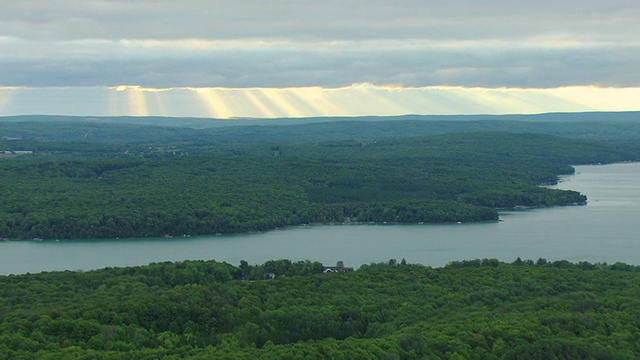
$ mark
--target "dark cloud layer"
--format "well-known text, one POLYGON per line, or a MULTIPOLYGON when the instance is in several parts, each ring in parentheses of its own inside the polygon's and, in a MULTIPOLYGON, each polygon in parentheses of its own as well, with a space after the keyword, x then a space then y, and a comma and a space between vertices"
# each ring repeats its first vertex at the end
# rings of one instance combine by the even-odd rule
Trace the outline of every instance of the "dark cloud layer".
POLYGON ((148 87, 274 87, 311 86, 338 87, 355 83, 400 84, 407 86, 447 85, 493 87, 554 87, 575 85, 640 86, 640 39, 640 1, 543 1, 533 2, 500 0, 476 1, 325 1, 287 0, 265 1, 189 1, 23 0, 4 3, 0 18, 0 86, 108 86, 132 84, 148 87))

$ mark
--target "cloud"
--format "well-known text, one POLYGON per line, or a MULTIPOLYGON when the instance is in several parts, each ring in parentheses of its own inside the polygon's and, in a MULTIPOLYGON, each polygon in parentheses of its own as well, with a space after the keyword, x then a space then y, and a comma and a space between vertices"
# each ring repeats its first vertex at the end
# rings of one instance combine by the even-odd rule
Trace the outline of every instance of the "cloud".
POLYGON ((40 53, 24 55, 27 44, 17 40, 6 46, 12 55, 0 59, 3 86, 112 86, 120 84, 133 84, 148 87, 304 87, 308 86, 339 87, 355 83, 400 84, 407 86, 431 86, 436 85, 494 87, 550 87, 597 84, 603 86, 635 86, 640 84, 640 44, 611 45, 606 43, 576 43, 544 39, 530 39, 522 42, 498 41, 443 41, 421 40, 394 41, 388 40, 324 42, 264 41, 204 41, 200 40, 176 41, 141 40, 103 41, 74 41, 52 46, 38 46, 40 53))
MULTIPOLYGON (((392 2, 381 0, 352 0, 347 3, 337 0, 275 0, 217 1, 185 0, 177 2, 172 0, 59 0, 52 2, 37 0, 6 2, 0 15, 0 33, 11 36, 39 39, 76 39, 80 38, 101 39, 179 39, 196 38, 205 39, 282 38, 307 40, 360 39, 380 38, 397 39, 421 37, 426 38, 514 38, 543 33, 570 33, 601 37, 611 36, 617 30, 627 30, 629 39, 639 26, 636 20, 640 6, 636 0, 615 0, 604 2, 600 0, 566 1, 541 0, 537 2, 497 0, 474 1, 416 0, 399 0, 392 2)), ((618 32, 617 38, 626 32, 618 32)))
POLYGON ((399 84, 406 86, 553 87, 579 85, 622 86, 640 86, 640 42, 636 36, 640 31, 640 3, 634 0, 594 1, 557 1, 543 0, 535 2, 496 0, 479 1, 403 0, 391 2, 379 0, 328 1, 292 0, 203 1, 143 0, 61 0, 55 1, 24 0, 7 2, 0 13, 0 86, 113 86, 128 84, 150 87, 344 87, 354 83, 399 84))

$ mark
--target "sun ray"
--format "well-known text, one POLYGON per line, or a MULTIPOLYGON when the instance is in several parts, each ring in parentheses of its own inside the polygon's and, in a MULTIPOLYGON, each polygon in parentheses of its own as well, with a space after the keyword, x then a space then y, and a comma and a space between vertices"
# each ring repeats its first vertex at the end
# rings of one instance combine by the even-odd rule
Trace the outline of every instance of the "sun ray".
POLYGON ((154 114, 155 115, 164 116, 168 116, 168 115, 165 104, 163 98, 163 93, 159 92, 153 92, 155 93, 151 93, 148 100, 150 100, 148 108, 153 109, 155 109, 154 114))
POLYGON ((297 88, 291 89, 286 93, 288 98, 292 99, 306 109, 308 116, 322 116, 327 113, 334 113, 338 114, 342 112, 342 109, 334 105, 333 101, 329 101, 327 97, 323 95, 326 91, 324 89, 316 87, 307 87, 303 88, 297 88))
POLYGON ((196 93, 199 99, 204 105, 207 110, 208 116, 215 118, 219 118, 226 119, 234 117, 234 112, 230 109, 228 105, 225 101, 220 94, 222 92, 217 89, 207 88, 196 89, 196 93))
POLYGON ((537 113, 546 112, 546 109, 552 108, 559 112, 570 111, 575 111, 575 109, 582 108, 584 111, 597 110, 588 106, 582 106, 576 99, 564 98, 559 97, 551 92, 538 89, 512 91, 508 91, 502 88, 501 92, 503 96, 508 95, 517 102, 511 106, 512 112, 519 109, 524 109, 524 112, 529 113, 537 113))
POLYGON ((530 112, 533 110, 525 103, 521 103, 509 93, 505 93, 492 89, 460 88, 447 89, 449 93, 456 97, 459 104, 459 108, 469 111, 485 114, 491 114, 498 113, 502 109, 512 109, 520 109, 520 112, 530 112))
POLYGON ((307 100, 317 113, 322 115, 329 113, 340 115, 347 113, 347 105, 337 100, 341 98, 340 94, 336 95, 337 91, 341 93, 344 89, 335 90, 331 89, 324 89, 317 87, 313 87, 311 88, 300 88, 301 96, 307 100))
POLYGON ((120 85, 111 89, 116 91, 116 96, 110 97, 110 106, 109 104, 110 111, 117 111, 120 115, 143 116, 149 116, 150 113, 145 94, 146 90, 138 86, 120 85), (122 93, 124 97, 120 95, 122 93))
POLYGON ((353 116, 357 113, 359 115, 380 115, 405 114, 410 112, 388 97, 387 89, 384 88, 378 89, 374 86, 369 84, 359 84, 346 88, 342 88, 338 91, 334 93, 334 101, 339 101, 346 110, 345 116, 353 116))
POLYGON ((304 117, 305 113, 302 111, 300 111, 299 104, 294 104, 291 100, 285 93, 285 89, 266 88, 257 90, 265 97, 271 101, 276 107, 281 115, 279 116, 290 117, 304 117))
POLYGON ((258 105, 251 97, 251 92, 247 89, 233 89, 228 91, 220 90, 220 91, 225 98, 225 101, 229 109, 234 113, 231 117, 268 117, 263 114, 263 110, 260 109, 258 105))
POLYGON ((243 93, 246 96, 247 100, 257 111, 255 114, 259 116, 251 116, 254 117, 272 118, 277 117, 270 107, 266 105, 264 101, 257 96, 255 89, 249 89, 243 93))
POLYGON ((127 91, 130 113, 135 116, 148 116, 149 114, 148 108, 147 106, 146 95, 144 91, 140 91, 136 86, 132 88, 128 88, 127 91))
POLYGON ((15 88, 11 87, 0 87, 0 114, 6 113, 9 107, 15 88))
POLYGON ((109 88, 108 95, 108 115, 115 115, 126 114, 122 111, 122 107, 123 102, 121 98, 121 91, 118 91, 114 88, 109 88))
POLYGON ((543 89, 537 88, 473 88, 440 86, 420 87, 383 86, 368 84, 355 84, 351 86, 332 88, 309 87, 293 88, 168 88, 158 89, 127 85, 112 87, 78 87, 60 88, 0 87, 0 115, 29 115, 34 113, 64 115, 118 116, 159 116, 231 118, 245 117, 256 118, 330 116, 344 116, 424 114, 491 114, 599 111, 640 111, 640 88, 606 88, 591 86, 579 86, 543 89))
POLYGON ((460 102, 458 98, 445 91, 435 91, 432 89, 388 89, 384 95, 396 104, 405 113, 425 113, 436 114, 444 112, 453 107, 458 107, 451 103, 460 102))
POLYGON ((271 118, 287 116, 278 105, 265 93, 264 89, 255 88, 250 90, 251 94, 258 100, 267 111, 271 118))

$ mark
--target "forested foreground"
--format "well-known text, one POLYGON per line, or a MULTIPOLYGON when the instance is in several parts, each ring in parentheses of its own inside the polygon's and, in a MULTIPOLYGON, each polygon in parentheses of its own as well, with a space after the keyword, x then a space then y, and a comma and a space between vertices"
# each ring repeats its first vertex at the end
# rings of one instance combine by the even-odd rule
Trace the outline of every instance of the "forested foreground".
POLYGON ((311 223, 415 223, 489 221, 498 220, 498 208, 551 206, 585 203, 586 197, 576 192, 546 189, 538 185, 556 183, 558 175, 573 173, 572 164, 600 163, 640 160, 640 142, 619 143, 569 139, 545 135, 490 132, 486 133, 463 133, 373 141, 341 141, 300 144, 219 144, 214 141, 200 141, 148 146, 139 144, 104 145, 13 140, 0 142, 0 146, 32 150, 32 154, 7 156, 0 159, 0 238, 23 239, 58 239, 175 236, 260 231, 284 226, 311 223))
POLYGON ((600 264, 517 260, 510 264, 486 259, 453 263, 443 268, 432 268, 391 260, 387 263, 366 265, 354 272, 322 273, 322 264, 310 262, 270 261, 262 265, 250 265, 243 261, 239 266, 211 261, 192 261, 126 268, 113 268, 87 272, 59 272, 0 277, 0 358, 75 359, 79 358, 122 359, 190 358, 259 359, 366 359, 635 359, 640 358, 640 268, 619 263, 612 265, 600 264))

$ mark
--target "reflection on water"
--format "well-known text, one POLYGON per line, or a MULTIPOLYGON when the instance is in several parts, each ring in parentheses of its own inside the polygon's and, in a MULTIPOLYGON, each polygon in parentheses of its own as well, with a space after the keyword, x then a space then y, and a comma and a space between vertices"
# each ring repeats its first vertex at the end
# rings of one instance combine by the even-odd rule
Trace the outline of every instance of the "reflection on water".
POLYGON ((637 235, 637 221, 640 217, 640 163, 576 167, 577 175, 564 177, 558 188, 580 191, 589 197, 588 205, 502 212, 500 222, 440 225, 348 225, 295 227, 256 234, 249 234, 176 238, 102 240, 0 242, 0 274, 19 273, 59 270, 86 270, 111 266, 141 265, 155 262, 191 259, 212 259, 237 264, 243 259, 253 263, 261 263, 270 259, 315 260, 331 265, 342 259, 347 266, 405 258, 409 262, 441 267, 450 261, 481 258, 497 258, 504 261, 512 261, 517 258, 579 261, 640 263, 640 239, 637 235))

